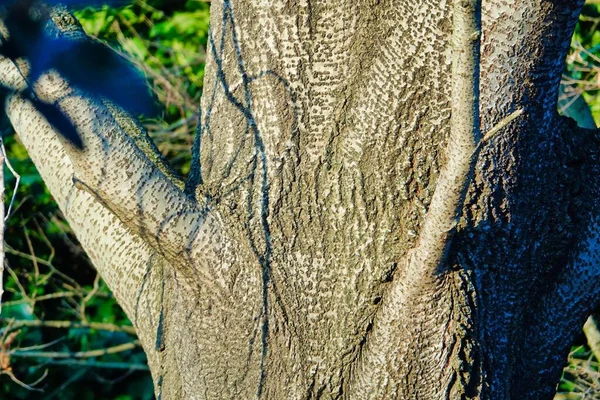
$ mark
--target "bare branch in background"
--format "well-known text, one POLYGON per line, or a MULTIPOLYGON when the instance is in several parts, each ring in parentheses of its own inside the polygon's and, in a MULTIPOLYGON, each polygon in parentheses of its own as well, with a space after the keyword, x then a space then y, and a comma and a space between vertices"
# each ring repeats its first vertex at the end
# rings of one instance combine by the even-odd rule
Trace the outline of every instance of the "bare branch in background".
POLYGON ((137 363, 113 362, 106 362, 91 360, 52 360, 47 360, 47 364, 53 365, 80 366, 85 367, 105 369, 114 369, 136 371, 148 371, 149 367, 145 364, 137 363))
POLYGON ((11 215, 12 209, 20 183, 21 176, 15 171, 7 157, 5 147, 3 141, 0 147, 2 155, 6 164, 6 165, 15 178, 16 181, 11 198, 8 209, 4 218, 5 222, 11 215))
POLYGON ((2 204, 0 207, 0 309, 1 311, 2 300, 2 296, 4 292, 4 284, 3 279, 5 258, 4 245, 5 238, 4 237, 6 226, 6 222, 4 204, 5 187, 4 178, 4 165, 6 158, 5 153, 3 149, 4 147, 2 139, 0 137, 0 144, 2 148, 2 151, 0 151, 0 197, 2 204))
MULTIPOLYGON (((25 327, 45 327, 61 329, 89 329, 102 330, 112 332, 123 332, 134 335, 136 334, 134 326, 122 325, 118 325, 107 323, 76 321, 54 321, 32 320, 11 320, 10 331, 25 327)), ((10 321, 7 319, 0 318, 0 323, 10 321)))
POLYGON ((141 345, 138 341, 131 342, 107 348, 87 351, 73 352, 47 352, 29 351, 21 349, 17 349, 10 352, 10 356, 22 357, 45 358, 61 359, 70 358, 90 358, 97 357, 109 354, 114 354, 135 349, 141 345))

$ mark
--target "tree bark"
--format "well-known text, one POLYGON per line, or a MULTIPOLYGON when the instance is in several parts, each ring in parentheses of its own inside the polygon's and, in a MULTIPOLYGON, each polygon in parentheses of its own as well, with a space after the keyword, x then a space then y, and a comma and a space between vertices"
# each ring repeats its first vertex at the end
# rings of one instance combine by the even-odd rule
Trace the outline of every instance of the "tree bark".
MULTIPOLYGON (((114 105, 92 101, 55 74, 48 74, 35 87, 38 97, 58 102, 80 131, 86 149, 78 151, 57 135, 28 101, 16 94, 6 104, 11 122, 88 254, 134 323, 149 360, 159 399, 203 398, 495 399, 552 398, 571 342, 596 303, 600 291, 598 143, 596 131, 581 129, 556 113, 556 101, 563 63, 582 2, 536 1, 466 1, 354 2, 346 0, 285 2, 241 0, 213 1, 204 94, 190 177, 184 184, 170 169, 140 127, 114 105)), ((87 40, 68 13, 56 11, 52 33, 87 40)), ((26 84, 10 60, 0 61, 1 82, 18 88, 26 84)))

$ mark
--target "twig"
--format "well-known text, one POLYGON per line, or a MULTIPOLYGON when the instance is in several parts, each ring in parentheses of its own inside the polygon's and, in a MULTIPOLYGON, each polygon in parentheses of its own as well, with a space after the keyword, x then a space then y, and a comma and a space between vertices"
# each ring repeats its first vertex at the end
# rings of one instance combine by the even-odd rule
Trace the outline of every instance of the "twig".
MULTIPOLYGON (((33 268, 34 266, 35 281, 34 283, 37 287, 39 278, 40 273, 34 248, 26 228, 24 225, 23 230, 24 235, 27 245, 27 246, 32 258, 33 268)), ((35 300, 35 292, 34 295, 33 299, 35 300)))
POLYGON ((55 365, 80 366, 87 367, 107 369, 112 369, 148 371, 149 367, 144 364, 133 363, 119 362, 104 362, 92 360, 81 360, 77 359, 69 360, 68 359, 54 360, 50 359, 46 364, 55 365))
MULTIPOLYGON (((58 292, 52 293, 45 295, 40 296, 36 298, 36 302, 53 299, 62 298, 83 297, 84 294, 88 292, 84 291, 66 291, 64 292, 58 292)), ((25 303, 29 303, 32 302, 28 299, 21 299, 19 300, 15 300, 4 303, 5 306, 12 306, 25 303)), ((112 298, 112 295, 103 293, 97 293, 96 296, 106 298, 112 298)))
POLYGON ((4 162, 7 166, 10 171, 16 179, 15 188, 14 186, 13 192, 6 215, 4 218, 5 221, 10 217, 12 208, 15 200, 18 189, 20 184, 21 176, 15 171, 10 162, 6 154, 4 143, 0 142, 1 143, 0 148, 4 162))
POLYGON ((600 331, 598 327, 597 322, 592 314, 588 319, 584 325, 583 330, 586 337, 588 343, 596 360, 600 361, 600 331))
MULTIPOLYGON (((16 351, 26 352, 29 351, 44 349, 52 346, 65 340, 67 338, 65 337, 61 337, 50 342, 37 345, 34 345, 25 347, 21 347, 12 351, 8 352, 11 355, 16 351)), ((19 332, 21 331, 16 331, 19 332)))
MULTIPOLYGON (((2 264, 6 269, 14 280, 23 298, 27 299, 28 303, 33 304, 33 300, 29 297, 25 288, 24 288, 15 272, 7 265, 3 255, 4 253, 2 244, 0 244, 2 248, 2 254, 3 262, 2 264)), ((0 221, 4 221, 1 218, 0 221)))
MULTIPOLYGON (((74 291, 82 292, 81 288, 77 282, 70 277, 63 273, 59 270, 54 267, 52 263, 43 259, 36 257, 36 262, 41 265, 43 265, 51 269, 52 273, 54 273, 58 275, 72 286, 74 291)), ((6 252, 29 260, 33 262, 33 258, 30 254, 24 253, 14 249, 10 246, 6 245, 6 252)))
MULTIPOLYGON (((73 292, 56 292, 36 298, 36 302, 39 301, 68 297, 81 296, 77 293, 73 292)), ((5 307, 13 306, 25 303, 30 303, 29 299, 21 299, 19 300, 15 300, 3 303, 5 307)))
MULTIPOLYGON (((4 284, 3 279, 5 255, 4 248, 4 238, 6 223, 4 204, 5 187, 4 178, 4 166, 6 159, 5 154, 3 149, 0 153, 0 197, 2 204, 0 207, 0 311, 1 313, 2 297, 4 290, 4 284)), ((0 137, 0 142, 2 149, 4 148, 3 141, 0 137)))
POLYGON ((97 273, 93 283, 93 287, 91 291, 84 297, 80 305, 80 310, 81 318, 84 323, 88 323, 85 313, 86 313, 86 307, 87 303, 91 300, 98 291, 99 290, 100 274, 97 273))
POLYGON ((50 254, 47 261, 51 264, 53 259, 54 259, 55 253, 55 249, 45 233, 36 219, 33 220, 33 221, 40 236, 40 237, 44 242, 47 246, 50 251, 50 254))
POLYGON ((1 374, 4 374, 9 376, 13 382, 17 383, 17 384, 26 389, 32 391, 43 392, 43 390, 42 389, 34 388, 33 386, 37 385, 39 383, 47 376, 48 372, 47 369, 44 373, 40 378, 33 383, 28 385, 17 378, 12 372, 13 371, 7 370, 9 371, 2 371, 1 374))
POLYGON ((499 122, 491 129, 487 132, 478 144, 478 148, 490 141, 499 131, 505 127, 511 122, 522 114, 524 110, 520 109, 515 111, 508 116, 504 118, 499 122))
MULTIPOLYGON (((23 327, 45 327, 61 329, 91 329, 102 330, 112 332, 123 332, 135 335, 136 333, 134 327, 125 325, 121 326, 107 323, 89 322, 58 321, 54 320, 49 321, 35 320, 15 320, 11 319, 12 323, 10 330, 14 330, 23 327)), ((8 319, 0 318, 0 323, 6 322, 10 321, 8 319)))
POLYGON ((10 355, 18 357, 43 358, 61 359, 74 358, 89 358, 98 357, 109 354, 115 354, 121 352, 132 350, 140 345, 138 341, 131 342, 107 348, 87 351, 73 352, 51 352, 29 351, 24 351, 21 349, 11 351, 10 355))

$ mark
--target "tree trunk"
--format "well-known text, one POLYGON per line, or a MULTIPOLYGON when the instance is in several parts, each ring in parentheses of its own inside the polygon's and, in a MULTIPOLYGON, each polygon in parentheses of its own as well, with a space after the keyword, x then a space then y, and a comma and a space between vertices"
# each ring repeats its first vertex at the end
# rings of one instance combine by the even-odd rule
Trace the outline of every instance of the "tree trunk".
MULTIPOLYGON (((600 286, 599 144, 595 131, 581 129, 556 113, 556 101, 563 64, 582 1, 529 0, 513 3, 501 0, 467 1, 295 1, 213 0, 205 84, 191 175, 185 183, 172 173, 142 129, 128 116, 111 104, 94 102, 51 72, 36 85, 37 96, 58 102, 80 131, 86 148, 79 152, 56 134, 27 100, 14 94, 6 105, 11 121, 86 251, 135 325, 148 357, 159 399, 299 399, 322 398, 375 399, 546 399, 553 395, 572 340, 597 302, 600 286)), ((67 12, 55 12, 53 33, 86 40, 67 12)), ((11 61, 0 62, 2 82, 18 88, 25 84, 11 61)))

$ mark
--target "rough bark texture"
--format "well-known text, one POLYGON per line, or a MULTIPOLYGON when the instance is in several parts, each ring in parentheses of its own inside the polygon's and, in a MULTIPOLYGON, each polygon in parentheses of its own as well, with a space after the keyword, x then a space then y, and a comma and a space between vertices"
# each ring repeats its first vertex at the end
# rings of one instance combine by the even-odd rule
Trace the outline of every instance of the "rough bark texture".
MULTIPOLYGON (((482 3, 479 102, 482 143, 477 133, 458 155, 449 142, 453 102, 465 100, 452 97, 452 4, 447 1, 295 1, 213 0, 206 80, 192 173, 185 185, 171 172, 135 121, 110 104, 94 103, 52 73, 36 86, 37 96, 58 101, 80 130, 86 150, 76 150, 54 133, 26 99, 14 95, 6 106, 15 128, 90 257, 134 323, 148 356, 159 398, 374 399, 551 398, 570 343, 598 298, 600 275, 597 268, 600 230, 598 144, 595 132, 580 129, 556 113, 556 100, 562 65, 582 2, 489 0, 482 3), (441 171, 456 162, 458 156, 468 161, 459 187, 460 220, 449 226, 433 223, 434 232, 452 232, 433 243, 444 253, 434 264, 420 257, 423 242, 433 238, 425 227, 434 193, 443 200, 446 189, 437 182, 441 171)), ((67 13, 55 13, 56 33, 85 39, 67 13)), ((16 87, 24 84, 11 61, 1 60, 1 81, 16 87)), ((458 7, 478 4, 461 0, 458 7)))

